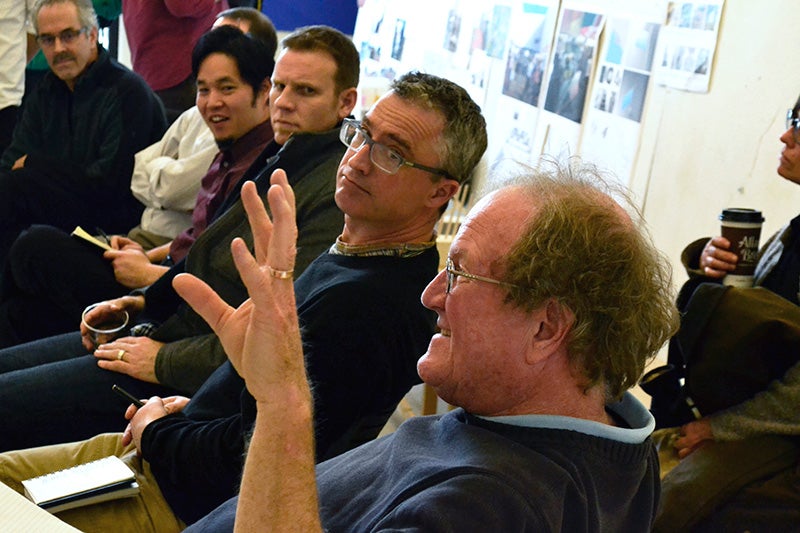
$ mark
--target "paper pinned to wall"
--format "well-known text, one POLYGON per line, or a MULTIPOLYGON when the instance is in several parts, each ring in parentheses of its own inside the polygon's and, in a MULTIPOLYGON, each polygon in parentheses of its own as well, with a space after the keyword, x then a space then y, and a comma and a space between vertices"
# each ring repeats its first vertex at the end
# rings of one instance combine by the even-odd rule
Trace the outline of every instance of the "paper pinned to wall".
POLYGON ((708 92, 718 38, 724 0, 709 0, 704 2, 678 2, 672 1, 668 3, 666 19, 660 33, 655 63, 653 68, 654 79, 658 84, 687 91, 704 93, 708 92))
POLYGON ((621 184, 628 186, 639 143, 640 125, 648 88, 660 25, 660 13, 654 12, 650 18, 613 16, 607 21, 600 53, 597 71, 593 81, 580 144, 580 154, 602 167, 611 170, 621 184))

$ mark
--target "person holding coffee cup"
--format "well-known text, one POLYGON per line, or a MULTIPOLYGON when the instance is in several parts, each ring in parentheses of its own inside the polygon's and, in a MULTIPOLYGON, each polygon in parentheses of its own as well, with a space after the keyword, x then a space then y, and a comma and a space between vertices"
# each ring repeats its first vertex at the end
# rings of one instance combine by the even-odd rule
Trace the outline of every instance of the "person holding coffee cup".
MULTIPOLYGON (((760 250, 754 269, 753 286, 762 286, 778 294, 796 305, 800 305, 800 214, 770 238, 760 250)), ((682 261, 693 284, 680 293, 690 293, 700 281, 721 280, 730 273, 735 271, 740 258, 731 250, 732 242, 723 235, 710 238, 704 238, 690 244, 682 253, 682 261)), ((779 140, 784 144, 776 174, 789 181, 800 186, 800 97, 793 107, 787 111, 786 128, 779 140)))
MULTIPOLYGON (((779 455, 789 463, 780 467, 777 453, 772 454, 773 464, 768 463, 771 451, 759 439, 796 438, 800 433, 800 362, 796 362, 765 388, 749 399, 681 425, 658 430, 653 435, 654 441, 662 443, 659 453, 662 459, 662 505, 653 531, 674 530, 677 522, 697 510, 686 503, 691 487, 703 487, 706 502, 714 485, 713 478, 721 472, 732 472, 742 464, 753 467, 743 478, 758 470, 762 478, 735 488, 723 487, 728 498, 716 500, 712 512, 709 506, 691 518, 700 521, 702 530, 723 530, 733 523, 743 531, 755 516, 759 525, 781 530, 789 524, 793 529, 800 521, 800 446, 790 440, 783 442, 792 450, 779 455), (672 476, 664 471, 665 459, 672 448, 681 460, 672 476), (743 452, 737 457, 735 450, 745 450, 749 447, 759 449, 758 453, 743 452), (764 461, 757 469, 752 465, 756 458, 764 461)), ((791 220, 758 249, 758 235, 763 218, 757 210, 730 208, 721 213, 722 235, 696 240, 684 249, 681 259, 690 278, 680 290, 677 304, 683 315, 681 328, 693 328, 701 319, 686 306, 700 284, 710 282, 751 287, 763 287, 795 305, 800 305, 800 215, 791 220), (728 233, 732 230, 752 232, 746 235, 728 233)), ((786 129, 780 137, 783 146, 776 174, 800 186, 800 97, 787 114, 786 129)), ((773 361, 777 347, 768 330, 758 350, 764 359, 773 361)), ((668 363, 683 365, 683 357, 678 344, 671 341, 668 363)), ((714 339, 703 336, 704 356, 730 357, 729 353, 714 354, 709 347, 714 345, 714 339)), ((651 408, 660 427, 671 424, 659 424, 659 410, 666 406, 654 396, 651 408)), ((744 338, 748 333, 728 323, 725 334, 744 338)), ((757 316, 775 314, 775 309, 750 309, 757 316)), ((713 309, 714 316, 730 313, 730 307, 713 309)), ((789 318, 787 327, 800 327, 789 318)), ((755 295, 747 290, 740 299, 755 295)), ((663 421, 669 418, 665 408, 663 421)))

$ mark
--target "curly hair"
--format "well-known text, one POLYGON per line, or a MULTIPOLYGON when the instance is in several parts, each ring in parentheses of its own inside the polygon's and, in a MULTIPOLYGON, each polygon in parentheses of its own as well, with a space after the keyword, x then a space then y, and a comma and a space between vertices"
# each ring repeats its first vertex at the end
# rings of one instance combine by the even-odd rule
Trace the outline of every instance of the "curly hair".
POLYGON ((415 71, 411 71, 394 80, 390 87, 392 93, 415 105, 437 111, 443 116, 445 122, 440 147, 437 151, 441 161, 440 166, 462 184, 469 179, 487 147, 486 123, 480 108, 462 87, 444 78, 415 71))
POLYGON ((533 171, 516 183, 536 203, 535 213, 505 261, 504 280, 516 286, 508 288, 507 302, 531 312, 549 299, 554 299, 574 313, 575 321, 567 342, 571 365, 583 374, 587 388, 604 383, 609 400, 621 397, 622 393, 637 383, 647 363, 678 328, 678 316, 672 292, 671 268, 667 260, 653 245, 642 224, 635 224, 615 198, 628 205, 627 211, 640 220, 641 216, 624 190, 605 181, 596 167, 574 159, 567 165, 552 163, 553 171, 533 171))

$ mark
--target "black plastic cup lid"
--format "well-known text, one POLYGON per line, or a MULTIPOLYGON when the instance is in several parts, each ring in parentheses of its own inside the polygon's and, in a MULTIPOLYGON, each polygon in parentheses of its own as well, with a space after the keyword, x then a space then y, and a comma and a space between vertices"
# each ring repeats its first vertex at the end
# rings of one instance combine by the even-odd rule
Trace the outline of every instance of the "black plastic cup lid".
POLYGON ((721 220, 735 222, 756 223, 765 221, 761 212, 757 210, 748 208, 725 208, 719 218, 721 220))

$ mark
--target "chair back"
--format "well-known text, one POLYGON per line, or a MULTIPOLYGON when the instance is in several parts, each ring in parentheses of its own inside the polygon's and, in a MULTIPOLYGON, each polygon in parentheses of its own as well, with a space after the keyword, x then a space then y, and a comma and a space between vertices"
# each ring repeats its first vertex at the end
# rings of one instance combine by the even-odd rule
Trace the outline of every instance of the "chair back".
POLYGON ((470 183, 464 183, 461 186, 457 195, 452 198, 448 206, 440 218, 436 226, 437 236, 437 247, 439 251, 440 262, 439 267, 440 271, 444 267, 450 246, 465 216, 471 207, 470 196, 470 183))

